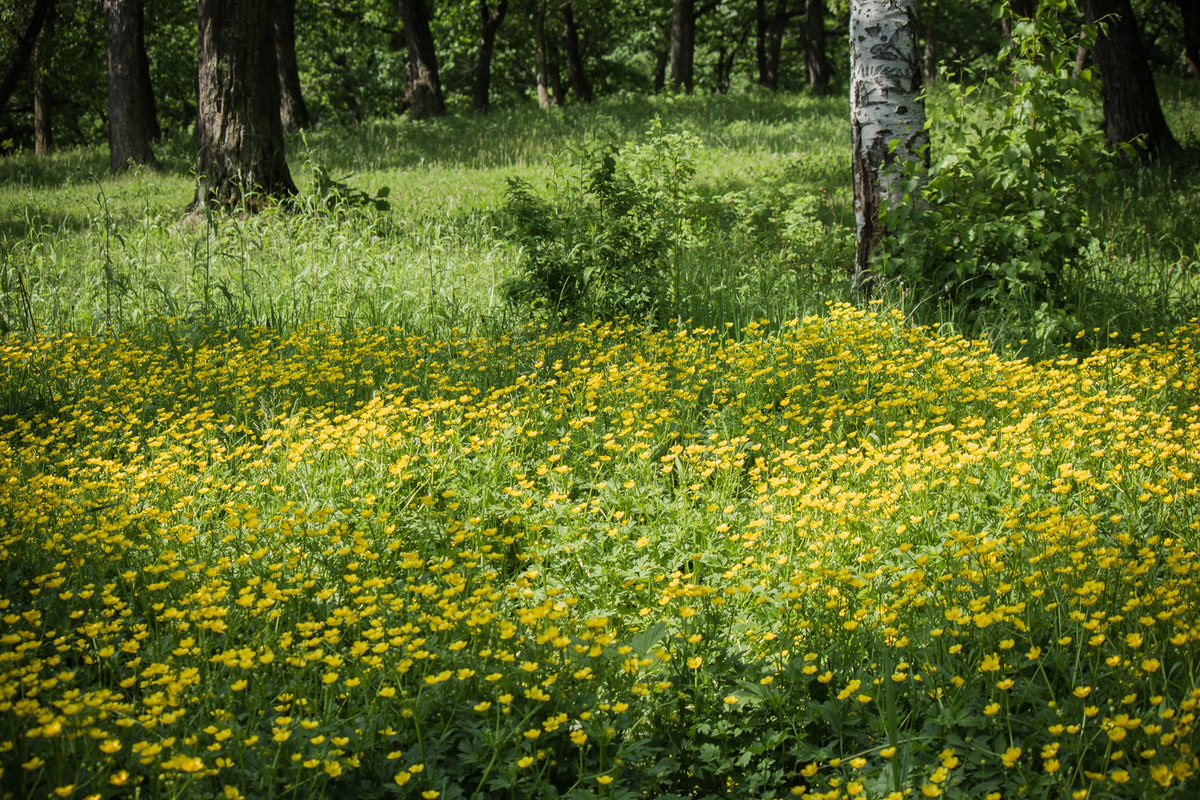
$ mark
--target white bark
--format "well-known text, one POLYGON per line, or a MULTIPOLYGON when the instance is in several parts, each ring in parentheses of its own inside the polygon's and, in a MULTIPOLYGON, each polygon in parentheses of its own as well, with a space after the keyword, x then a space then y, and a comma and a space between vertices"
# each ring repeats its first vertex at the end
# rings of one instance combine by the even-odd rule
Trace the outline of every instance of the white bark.
POLYGON ((924 170, 928 165, 928 135, 925 129, 925 113, 921 90, 921 65, 917 45, 917 26, 914 0, 850 0, 851 105, 857 245, 855 283, 860 286, 867 277, 869 253, 885 234, 878 220, 880 209, 900 203, 904 192, 898 185, 899 170, 887 170, 892 163, 914 161, 924 170))

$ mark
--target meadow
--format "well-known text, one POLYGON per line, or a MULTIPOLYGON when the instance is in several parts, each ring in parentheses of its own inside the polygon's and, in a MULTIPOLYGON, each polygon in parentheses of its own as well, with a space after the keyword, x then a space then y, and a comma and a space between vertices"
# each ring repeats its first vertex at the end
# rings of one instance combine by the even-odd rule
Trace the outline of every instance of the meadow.
MULTIPOLYGON (((1080 303, 1042 329, 1011 308, 977 319, 895 288, 875 300, 851 295, 845 270, 852 244, 843 100, 787 96, 602 101, 596 108, 314 132, 291 151, 304 194, 293 212, 178 220, 192 192, 182 142, 159 174, 100 177, 107 154, 86 150, 0 162, 5 334, 0 351, 0 783, 5 797, 824 798, 1190 797, 1197 787, 1200 691, 1200 486, 1200 328, 1195 309, 1197 175, 1187 164, 1121 167, 1111 195, 1090 199, 1096 240, 1071 277, 1080 303), (651 328, 633 319, 566 324, 522 318, 499 299, 522 254, 505 232, 505 179, 518 176, 541 188, 578 182, 575 151, 643 135, 655 117, 697 136, 690 206, 705 221, 681 259, 687 301, 677 321, 651 328)), ((1196 90, 1182 87, 1166 103, 1177 130, 1196 130, 1196 90)))

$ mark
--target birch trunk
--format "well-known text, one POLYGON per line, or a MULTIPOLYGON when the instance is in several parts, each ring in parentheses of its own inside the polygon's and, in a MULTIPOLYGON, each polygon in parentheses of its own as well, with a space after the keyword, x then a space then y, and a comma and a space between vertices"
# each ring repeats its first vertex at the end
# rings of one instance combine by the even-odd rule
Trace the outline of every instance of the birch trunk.
POLYGON ((896 163, 913 161, 927 170, 929 157, 924 105, 921 95, 921 63, 917 46, 917 24, 913 0, 850 0, 851 87, 850 92, 857 245, 854 284, 860 287, 870 282, 870 253, 886 233, 878 218, 882 210, 900 203, 903 193, 897 173, 887 168, 896 163))

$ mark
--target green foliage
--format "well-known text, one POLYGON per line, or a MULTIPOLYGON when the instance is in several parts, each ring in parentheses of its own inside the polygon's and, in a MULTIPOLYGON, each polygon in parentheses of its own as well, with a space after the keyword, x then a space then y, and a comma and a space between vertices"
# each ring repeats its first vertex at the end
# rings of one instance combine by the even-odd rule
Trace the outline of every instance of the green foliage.
POLYGON ((934 161, 923 189, 917 176, 905 175, 906 200, 883 214, 884 223, 895 233, 882 246, 878 262, 886 275, 966 308, 1021 299, 1034 304, 1060 305, 1065 271, 1078 261, 1089 240, 1088 201, 1102 191, 1106 176, 1099 169, 1104 150, 1103 134, 1095 122, 1098 84, 1088 70, 1076 76, 1073 71, 1078 38, 1065 32, 1060 16, 1068 3, 1042 3, 1032 20, 1013 20, 1013 39, 1000 56, 1001 75, 974 84, 949 86, 947 105, 931 104, 928 123, 938 135, 934 161))
POLYGON ((505 210, 511 225, 508 237, 524 251, 518 276, 504 285, 505 297, 515 305, 546 310, 561 319, 609 319, 625 315, 659 321, 677 315, 682 297, 681 264, 683 250, 696 244, 701 221, 695 212, 698 196, 688 188, 695 171, 693 153, 700 142, 690 134, 665 132, 657 119, 646 143, 575 152, 576 176, 560 183, 552 200, 541 199, 530 184, 518 178, 510 178, 505 210))

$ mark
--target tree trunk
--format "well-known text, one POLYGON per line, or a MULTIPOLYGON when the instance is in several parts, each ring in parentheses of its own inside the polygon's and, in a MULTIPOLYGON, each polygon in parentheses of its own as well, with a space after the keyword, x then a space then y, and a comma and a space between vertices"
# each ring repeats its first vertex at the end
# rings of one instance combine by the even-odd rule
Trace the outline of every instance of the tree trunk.
POLYGON ((265 206, 269 200, 294 194, 296 190, 286 161, 281 121, 278 80, 273 38, 271 4, 238 0, 199 0, 199 82, 198 103, 199 134, 198 187, 191 209, 196 211, 210 204, 244 207, 254 211, 265 206))
POLYGON ((669 49, 665 47, 662 49, 655 51, 656 61, 653 81, 654 91, 656 94, 662 92, 666 84, 666 77, 669 60, 669 49))
POLYGON ((673 0, 670 40, 670 83, 675 90, 682 89, 688 93, 692 92, 694 88, 695 11, 695 0, 673 0))
POLYGON ((1106 137, 1110 144, 1141 142, 1150 157, 1176 151, 1179 147, 1165 121, 1153 77, 1142 45, 1137 21, 1128 0, 1082 0, 1081 5, 1087 24, 1103 21, 1106 30, 1096 39, 1093 55, 1100 74, 1106 137))
POLYGON ((924 13, 924 25, 925 39, 923 65, 923 78, 926 84, 931 84, 936 80, 937 76, 939 33, 938 23, 940 16, 940 10, 937 0, 933 0, 927 4, 924 13))
POLYGON ((479 8, 482 25, 482 34, 479 48, 475 82, 473 89, 473 106, 476 111, 485 112, 490 108, 490 89, 491 67, 496 37, 507 11, 508 0, 499 0, 493 11, 489 11, 487 0, 479 0, 479 8))
POLYGON ((144 37, 139 36, 142 17, 142 0, 104 0, 108 70, 107 97, 110 156, 110 168, 114 173, 127 169, 130 163, 152 166, 158 166, 150 143, 157 127, 153 108, 144 108, 145 99, 152 96, 152 88, 141 85, 145 78, 142 68, 142 56, 138 51, 139 43, 144 44, 144 37))
POLYGON ((295 14, 296 0, 274 0, 275 8, 272 17, 272 31, 280 95, 280 116, 282 125, 285 130, 303 129, 309 127, 310 121, 308 111, 301 92, 295 48, 295 14))
POLYGON ((917 42, 918 29, 913 0, 850 0, 851 87, 850 91, 857 246, 854 285, 860 288, 871 283, 870 254, 886 233, 879 219, 881 209, 900 203, 902 196, 897 175, 886 169, 897 162, 916 162, 917 166, 928 167, 929 157, 924 105, 921 95, 921 73, 917 42))
POLYGON ((763 86, 768 86, 767 41, 769 26, 765 0, 756 0, 755 9, 755 48, 758 83, 763 86))
POLYGON ((564 41, 566 52, 568 77, 573 91, 577 99, 583 103, 590 103, 593 99, 593 91, 586 74, 578 32, 573 13, 573 3, 568 0, 560 8, 564 24, 564 41))
POLYGON ((16 88, 30 61, 39 35, 52 7, 52 0, 36 0, 26 29, 19 39, 10 59, 9 65, 2 80, 0 80, 0 110, 5 107, 16 88))
POLYGON ((409 57, 409 72, 412 92, 410 114, 413 120, 445 115, 446 109, 439 77, 434 41, 429 26, 429 13, 425 0, 400 0, 400 11, 409 57))
POLYGON ((788 0, 776 0, 775 14, 771 17, 768 33, 766 60, 767 83, 763 84, 773 91, 778 90, 779 84, 780 62, 784 32, 790 16, 788 9, 788 0))
POLYGON ((1181 9, 1186 62, 1187 66, 1187 76, 1192 79, 1200 79, 1200 0, 1178 0, 1181 9))
POLYGON ((52 123, 52 97, 45 79, 50 67, 50 54, 52 50, 54 11, 52 6, 40 31, 32 58, 31 71, 34 117, 35 144, 34 151, 36 156, 43 156, 49 153, 53 146, 52 123))
POLYGON ((534 31, 537 56, 537 94, 540 108, 547 109, 554 105, 561 105, 562 101, 561 82, 550 42, 545 32, 547 9, 546 0, 540 0, 535 7, 534 16, 534 31))
POLYGON ((138 0, 137 5, 138 10, 135 35, 135 45, 138 58, 138 69, 140 76, 138 80, 138 89, 143 93, 138 106, 145 111, 146 118, 145 122, 150 133, 151 141, 158 141, 162 135, 161 127, 157 118, 157 108, 151 80, 147 50, 145 42, 145 29, 144 4, 143 0, 138 0))
POLYGON ((806 37, 805 58, 810 88, 820 91, 827 88, 831 78, 831 71, 826 51, 825 28, 826 7, 824 0, 807 0, 806 9, 806 37))

